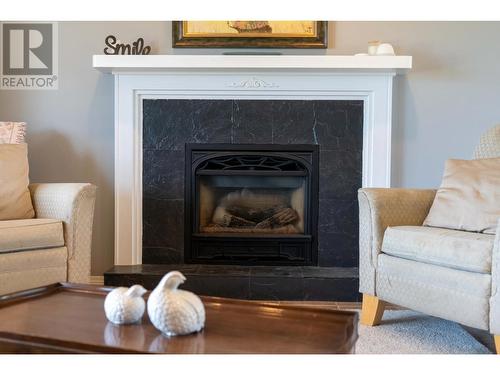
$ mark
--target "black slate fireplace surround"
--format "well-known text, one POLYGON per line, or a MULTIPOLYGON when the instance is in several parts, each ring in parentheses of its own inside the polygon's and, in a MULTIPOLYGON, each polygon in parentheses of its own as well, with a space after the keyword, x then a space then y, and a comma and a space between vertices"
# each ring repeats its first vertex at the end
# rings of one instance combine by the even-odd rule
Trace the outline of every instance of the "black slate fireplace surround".
POLYGON ((318 265, 325 267, 358 267, 358 223, 357 190, 361 185, 363 130, 363 101, 297 100, 226 100, 148 99, 143 102, 143 264, 179 264, 185 262, 185 201, 185 145, 189 143, 210 144, 266 144, 319 145, 319 160, 318 265))
MULTIPOLYGON (((357 278, 358 250, 358 222, 357 189, 361 187, 363 131, 363 101, 304 100, 182 99, 147 99, 142 101, 143 127, 143 266, 117 266, 105 273, 105 285, 131 285, 139 283, 149 288, 155 287, 162 275, 173 269, 180 270, 186 275, 187 281, 182 287, 200 294, 239 298, 287 300, 355 300, 359 299, 357 278), (317 262, 313 260, 310 265, 193 264, 189 247, 190 243, 185 240, 185 195, 186 169, 192 170, 185 153, 186 144, 265 145, 304 145, 319 149, 317 248, 311 256, 317 255, 317 262)), ((241 188, 240 195, 249 194, 241 188)))
POLYGON ((318 162, 318 145, 252 145, 230 144, 188 144, 186 146, 185 165, 185 242, 184 259, 186 263, 263 265, 317 265, 318 162))

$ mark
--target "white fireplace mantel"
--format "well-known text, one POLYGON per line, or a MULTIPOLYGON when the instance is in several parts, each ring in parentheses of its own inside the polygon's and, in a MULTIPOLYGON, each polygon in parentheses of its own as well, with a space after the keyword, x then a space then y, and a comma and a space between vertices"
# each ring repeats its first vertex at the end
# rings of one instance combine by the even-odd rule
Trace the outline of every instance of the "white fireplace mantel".
POLYGON ((142 264, 142 99, 245 99, 262 100, 277 99, 300 100, 362 100, 364 104, 362 185, 373 187, 389 187, 391 174, 391 146, 393 79, 396 74, 403 74, 412 68, 412 56, 352 56, 316 55, 312 56, 296 55, 182 55, 114 56, 94 55, 93 67, 104 73, 113 73, 115 77, 115 265, 142 264))
POLYGON ((103 72, 119 74, 162 72, 175 69, 190 70, 194 69, 221 70, 263 70, 267 69, 292 70, 296 69, 315 70, 366 72, 392 72, 403 73, 412 67, 412 56, 350 56, 328 55, 192 55, 150 55, 146 56, 140 55, 93 55, 93 67, 103 72))

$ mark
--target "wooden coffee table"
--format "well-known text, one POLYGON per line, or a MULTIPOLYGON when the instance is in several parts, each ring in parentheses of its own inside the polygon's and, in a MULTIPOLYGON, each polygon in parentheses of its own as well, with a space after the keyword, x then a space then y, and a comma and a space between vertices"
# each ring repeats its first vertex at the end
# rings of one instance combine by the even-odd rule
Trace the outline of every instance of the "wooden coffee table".
POLYGON ((103 308, 104 297, 113 288, 73 284, 55 284, 0 297, 0 352, 5 353, 221 353, 353 353, 357 334, 357 313, 285 306, 276 304, 211 297, 203 297, 207 315, 205 329, 198 334, 169 338, 164 336, 152 326, 146 312, 141 324, 117 326, 107 321, 103 308))

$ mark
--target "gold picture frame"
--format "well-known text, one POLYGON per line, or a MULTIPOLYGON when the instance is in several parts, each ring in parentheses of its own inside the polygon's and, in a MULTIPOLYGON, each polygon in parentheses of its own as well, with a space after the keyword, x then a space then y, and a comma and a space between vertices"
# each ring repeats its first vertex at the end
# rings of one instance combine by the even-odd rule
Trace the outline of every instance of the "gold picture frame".
POLYGON ((323 21, 172 21, 173 48, 328 48, 328 21, 323 21))

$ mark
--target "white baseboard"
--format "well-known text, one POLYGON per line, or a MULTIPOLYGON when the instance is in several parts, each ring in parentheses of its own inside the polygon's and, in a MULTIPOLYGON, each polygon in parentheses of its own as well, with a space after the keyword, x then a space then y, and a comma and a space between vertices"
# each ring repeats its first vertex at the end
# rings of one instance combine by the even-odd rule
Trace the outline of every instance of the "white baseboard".
POLYGON ((89 284, 94 285, 104 285, 104 276, 100 275, 102 276, 90 276, 89 283, 89 284))

